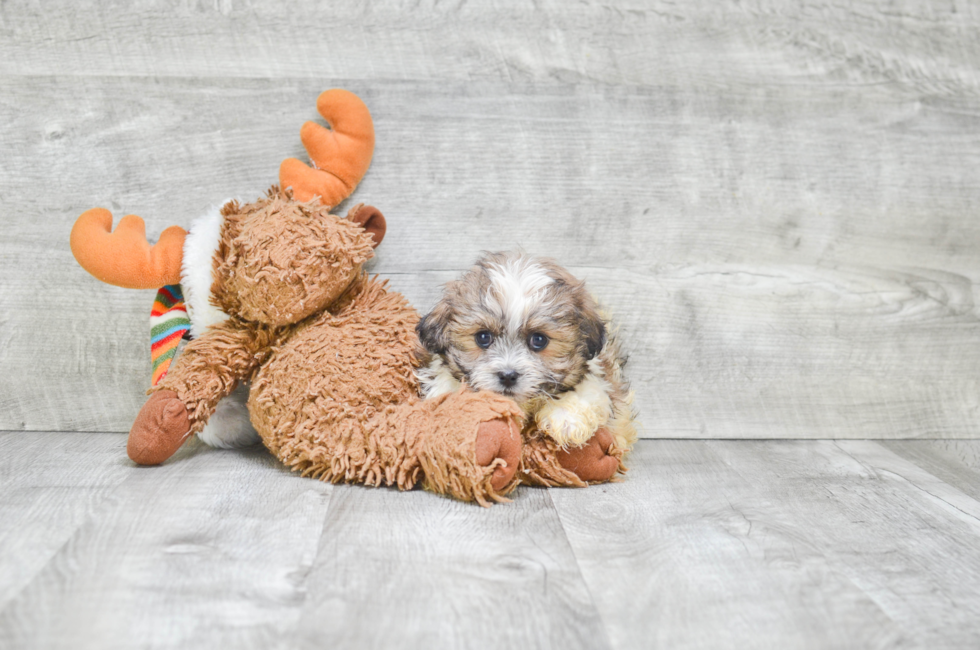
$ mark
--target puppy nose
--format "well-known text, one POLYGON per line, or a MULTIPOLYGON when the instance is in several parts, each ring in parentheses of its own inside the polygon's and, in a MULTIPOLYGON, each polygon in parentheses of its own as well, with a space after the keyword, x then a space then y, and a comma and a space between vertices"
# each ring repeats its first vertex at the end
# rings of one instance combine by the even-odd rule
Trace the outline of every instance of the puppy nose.
POLYGON ((499 372, 498 377, 502 385, 508 388, 512 387, 516 384, 519 377, 520 376, 518 372, 514 370, 509 370, 507 371, 499 372))

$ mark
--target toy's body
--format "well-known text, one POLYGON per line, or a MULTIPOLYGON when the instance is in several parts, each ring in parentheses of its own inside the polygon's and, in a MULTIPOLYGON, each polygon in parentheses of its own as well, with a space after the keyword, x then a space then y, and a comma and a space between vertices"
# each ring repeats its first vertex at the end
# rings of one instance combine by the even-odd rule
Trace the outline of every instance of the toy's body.
MULTIPOLYGON (((239 382, 251 379, 249 410, 252 422, 267 447, 287 465, 307 475, 331 481, 355 481, 374 485, 391 484, 407 490, 424 477, 429 488, 468 500, 489 500, 509 490, 516 481, 514 472, 494 490, 493 473, 506 459, 477 464, 476 449, 482 423, 491 422, 520 447, 517 434, 521 413, 510 401, 488 393, 459 392, 440 402, 420 402, 413 364, 417 315, 402 296, 362 273, 359 265, 371 255, 372 235, 357 224, 371 208, 359 208, 345 221, 318 205, 300 204, 273 190, 269 197, 245 206, 227 204, 215 261, 215 280, 211 289, 213 302, 231 317, 213 326, 186 346, 169 373, 154 389, 144 427, 134 427, 131 455, 144 462, 158 461, 138 448, 144 440, 174 439, 201 430, 220 400, 239 382), (294 252, 277 262, 269 242, 294 252), (296 250, 312 252, 298 263, 296 250), (440 474, 453 478, 443 486, 437 482, 440 474), (155 415, 172 410, 166 419, 155 420, 155 415), (308 246, 300 246, 295 237, 311 240, 308 246)), ((515 469, 519 457, 515 454, 507 464, 515 469)), ((490 438, 499 432, 490 426, 490 438)))
MULTIPOLYGON (((248 407, 251 420, 267 447, 289 467, 318 479, 410 488, 420 482, 431 491, 485 504, 500 500, 522 480, 583 486, 581 477, 606 481, 616 473, 622 451, 598 442, 603 432, 578 451, 564 451, 544 438, 521 440, 522 412, 513 401, 494 393, 463 390, 429 400, 420 400, 414 371, 417 315, 404 298, 365 274, 361 267, 385 234, 384 218, 375 208, 356 206, 344 220, 328 210, 353 189, 370 160, 374 131, 365 145, 370 116, 358 98, 342 91, 327 91, 317 104, 333 128, 328 134, 355 153, 334 146, 327 155, 308 123, 302 137, 318 168, 298 171, 294 163, 284 163, 280 178, 292 192, 272 188, 267 197, 246 205, 230 202, 222 207, 208 277, 189 288, 188 305, 200 320, 203 310, 214 309, 214 322, 187 345, 141 410, 130 434, 128 453, 139 464, 157 464, 170 457, 188 436, 202 430, 220 401, 244 381, 251 381, 248 407), (316 185, 303 174, 324 174, 333 157, 342 157, 340 171, 349 174, 339 191, 316 185), (604 475, 597 477, 575 468, 586 456, 590 463, 601 461, 604 475), (199 300, 207 285, 207 307, 199 300)), ((80 263, 100 278, 130 287, 173 282, 175 256, 178 279, 190 284, 191 266, 201 267, 201 259, 179 240, 180 254, 152 248, 132 264, 92 252, 132 224, 124 219, 112 236, 103 213, 79 218, 72 244, 80 263), (162 266, 166 270, 138 283, 118 279, 162 266)))

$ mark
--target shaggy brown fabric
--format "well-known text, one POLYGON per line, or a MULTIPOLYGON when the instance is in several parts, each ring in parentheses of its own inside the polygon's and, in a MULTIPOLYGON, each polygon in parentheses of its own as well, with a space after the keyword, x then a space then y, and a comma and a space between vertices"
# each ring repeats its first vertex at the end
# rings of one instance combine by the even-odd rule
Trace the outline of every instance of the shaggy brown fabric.
POLYGON ((497 502, 506 501, 503 497, 515 488, 520 482, 517 474, 499 490, 494 488, 495 472, 503 461, 500 457, 486 467, 476 464, 476 444, 479 424, 497 421, 509 422, 508 427, 520 428, 522 413, 513 401, 488 391, 473 392, 464 389, 460 392, 420 402, 423 412, 431 414, 430 432, 422 440, 420 459, 424 475, 423 487, 431 491, 452 496, 467 501, 474 500, 485 506, 489 505, 487 498, 497 502))
MULTIPOLYGON (((624 473, 628 470, 623 463, 625 450, 617 446, 614 440, 609 440, 603 455, 617 459, 617 464, 607 477, 601 478, 593 476, 591 463, 587 468, 583 465, 580 469, 585 469, 581 478, 576 472, 582 459, 579 455, 589 446, 596 441, 595 436, 577 451, 565 450, 549 436, 532 425, 524 430, 523 435, 524 442, 521 472, 521 479, 524 484, 549 487, 585 487, 591 483, 614 481, 616 473, 624 473)), ((604 463, 602 456, 597 454, 592 460, 599 461, 600 468, 604 463)))
POLYGON ((270 328, 232 318, 207 329, 205 334, 187 345, 162 381, 148 392, 171 391, 186 405, 191 424, 191 433, 200 432, 213 412, 219 400, 231 393, 240 382, 249 378, 255 370, 270 354, 271 346, 289 331, 282 328, 270 328))
POLYGON ((477 465, 475 443, 480 423, 505 418, 518 423, 522 415, 514 403, 491 393, 464 392, 442 400, 420 401, 413 367, 414 329, 418 316, 399 293, 387 292, 383 283, 362 276, 346 296, 337 312, 326 312, 300 325, 252 379, 249 403, 251 419, 267 447, 288 466, 305 475, 331 482, 355 482, 411 489, 424 476, 423 486, 432 491, 487 505, 489 499, 498 501, 519 482, 515 479, 496 491, 490 483, 501 459, 484 466, 477 465))
POLYGON ((215 262, 212 296, 221 310, 247 321, 259 322, 269 326, 291 325, 325 309, 334 302, 360 272, 360 265, 373 256, 373 240, 359 224, 331 215, 328 209, 315 202, 298 203, 273 185, 265 198, 246 205, 231 202, 222 209, 224 221, 215 262))
POLYGON ((287 343, 280 347, 251 383, 249 406, 252 421, 268 447, 288 465, 304 474, 334 480, 358 480, 380 484, 381 477, 367 476, 371 451, 365 427, 376 417, 417 395, 411 352, 414 342, 411 333, 418 316, 400 294, 386 291, 384 284, 362 276, 333 310, 318 315, 298 326, 287 343))

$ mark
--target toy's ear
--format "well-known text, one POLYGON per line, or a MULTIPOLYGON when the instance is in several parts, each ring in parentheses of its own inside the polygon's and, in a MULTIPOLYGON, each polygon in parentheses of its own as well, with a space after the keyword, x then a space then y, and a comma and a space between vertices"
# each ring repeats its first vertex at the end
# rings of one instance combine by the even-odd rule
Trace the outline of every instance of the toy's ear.
POLYGON ((348 220, 358 224, 367 232, 373 236, 373 247, 377 247, 384 238, 386 231, 386 221, 380 210, 373 206, 365 205, 357 205, 352 208, 348 214, 348 220))

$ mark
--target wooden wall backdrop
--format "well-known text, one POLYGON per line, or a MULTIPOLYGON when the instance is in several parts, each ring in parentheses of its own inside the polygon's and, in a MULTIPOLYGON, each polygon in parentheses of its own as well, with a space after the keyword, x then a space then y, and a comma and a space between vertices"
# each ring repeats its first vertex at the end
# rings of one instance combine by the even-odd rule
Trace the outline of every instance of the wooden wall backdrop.
POLYGON ((586 279, 622 324, 646 437, 851 438, 976 437, 980 431, 980 328, 976 303, 980 264, 980 8, 972 2, 688 1, 314 2, 34 2, 11 0, 0 5, 0 430, 127 431, 149 379, 147 318, 153 294, 102 286, 76 266, 67 245, 76 215, 95 205, 144 216, 152 233, 190 220, 226 197, 254 198, 274 181, 281 158, 302 153, 298 132, 320 90, 341 85, 363 96, 375 116, 379 143, 373 165, 354 198, 380 206, 389 218, 390 231, 372 267, 423 310, 432 305, 442 284, 468 266, 480 250, 518 247, 556 258, 586 279))

